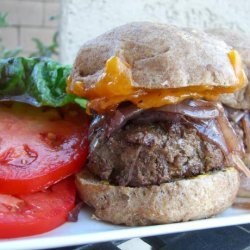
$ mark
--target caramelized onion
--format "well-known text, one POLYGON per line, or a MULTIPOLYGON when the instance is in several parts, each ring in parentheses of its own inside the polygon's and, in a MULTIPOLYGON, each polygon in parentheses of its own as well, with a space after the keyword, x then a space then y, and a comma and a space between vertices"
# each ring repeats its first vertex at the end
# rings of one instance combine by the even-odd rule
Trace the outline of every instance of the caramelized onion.
POLYGON ((106 123, 106 117, 102 115, 98 115, 93 119, 89 128, 89 139, 91 140, 94 135, 95 132, 99 130, 103 128, 101 127, 104 127, 106 123))
POLYGON ((249 113, 245 113, 245 114, 242 120, 242 126, 244 131, 245 137, 245 141, 247 153, 250 153, 250 118, 249 113))
POLYGON ((131 106, 130 104, 130 106, 123 108, 118 109, 114 114, 109 120, 109 125, 106 131, 107 131, 107 135, 109 136, 115 131, 118 129, 119 129, 125 125, 126 122, 136 117, 143 112, 143 110, 133 105, 131 106))
POLYGON ((191 127, 195 128, 200 136, 205 140, 209 141, 217 145, 223 152, 226 157, 229 152, 228 147, 225 140, 218 123, 217 120, 213 119, 209 120, 190 120, 186 118, 185 120, 187 124, 191 127))
POLYGON ((204 101, 200 100, 188 100, 181 103, 173 105, 168 105, 158 108, 153 108, 144 110, 139 108, 134 105, 129 105, 120 107, 114 112, 110 114, 106 114, 105 116, 96 116, 93 120, 89 132, 90 138, 92 137, 93 133, 97 129, 102 129, 108 137, 113 133, 118 130, 122 127, 129 121, 137 118, 148 122, 158 120, 173 120, 176 115, 178 114, 193 118, 199 119, 209 119, 216 118, 219 114, 218 110, 213 102, 204 101), (165 116, 167 112, 169 117, 165 116), (173 116, 169 115, 170 114, 174 114, 173 116))
POLYGON ((244 116, 245 116, 245 112, 241 110, 238 110, 228 107, 225 108, 226 114, 226 115, 229 119, 230 120, 236 123, 239 123, 244 116))
POLYGON ((250 178, 250 171, 249 169, 241 159, 239 156, 239 155, 234 154, 230 154, 229 156, 234 164, 236 169, 237 169, 241 172, 247 177, 250 178))
POLYGON ((247 152, 244 156, 243 161, 244 159, 245 164, 249 167, 250 167, 250 154, 248 153, 247 152))
POLYGON ((155 110, 149 110, 145 112, 143 112, 136 117, 133 121, 135 123, 149 123, 161 121, 172 122, 177 122, 181 120, 183 116, 183 115, 178 114, 174 113, 166 112, 155 110))
POLYGON ((122 127, 126 123, 140 114, 143 110, 138 108, 133 105, 129 105, 131 106, 127 106, 119 108, 114 112, 110 114, 106 114, 105 116, 101 115, 97 115, 93 120, 90 126, 89 131, 89 138, 91 139, 93 135, 97 130, 101 130, 105 132, 105 135, 109 137, 110 135, 122 127))
POLYGON ((220 114, 214 103, 201 100, 188 100, 181 103, 179 103, 175 105, 167 105, 159 108, 156 110, 161 110, 161 111, 184 115, 190 117, 200 119, 211 119, 216 117, 220 114))
POLYGON ((218 122, 225 139, 229 152, 234 153, 238 153, 243 154, 244 152, 244 147, 243 143, 240 139, 236 134, 231 124, 228 120, 226 116, 223 108, 221 104, 218 103, 217 106, 220 113, 220 114, 217 118, 217 120, 218 122))
POLYGON ((68 213, 67 217, 67 221, 70 222, 76 222, 78 221, 78 217, 81 209, 83 206, 83 202, 78 202, 80 203, 77 203, 73 209, 68 213))

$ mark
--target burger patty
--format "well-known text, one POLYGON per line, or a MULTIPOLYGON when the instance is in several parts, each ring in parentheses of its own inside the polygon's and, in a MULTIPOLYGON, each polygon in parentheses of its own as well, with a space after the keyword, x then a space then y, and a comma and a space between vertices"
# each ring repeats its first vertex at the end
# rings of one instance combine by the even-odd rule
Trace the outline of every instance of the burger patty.
POLYGON ((162 183, 171 181, 176 179, 195 176, 210 171, 224 168, 226 160, 222 151, 218 146, 202 139, 194 128, 189 128, 179 122, 171 124, 162 123, 142 124, 128 124, 110 137, 99 141, 95 149, 89 154, 87 167, 90 171, 101 179, 116 185, 136 187, 162 183))

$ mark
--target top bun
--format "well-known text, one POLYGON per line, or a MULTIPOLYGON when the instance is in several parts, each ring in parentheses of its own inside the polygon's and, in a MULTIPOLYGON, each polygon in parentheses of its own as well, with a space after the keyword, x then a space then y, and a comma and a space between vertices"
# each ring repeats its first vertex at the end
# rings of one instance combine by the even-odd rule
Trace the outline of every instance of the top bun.
POLYGON ((83 82, 86 88, 93 87, 104 72, 106 61, 115 55, 130 66, 133 86, 151 89, 161 88, 177 88, 189 86, 209 85, 214 86, 229 86, 236 85, 238 81, 228 56, 231 48, 222 41, 210 36, 203 32, 199 31, 181 29, 176 26, 156 23, 144 22, 136 22, 124 25, 107 32, 83 45, 78 54, 75 61, 72 73, 72 82, 69 87, 69 91, 74 89, 74 83, 78 81, 83 82))
MULTIPOLYGON (((237 32, 225 29, 213 29, 205 31, 223 40, 229 45, 236 49, 240 54, 243 62, 244 70, 248 79, 250 79, 250 37, 245 34, 241 32, 237 32)), ((241 109, 250 109, 250 87, 249 83, 246 87, 238 91, 233 94, 225 94, 221 96, 220 101, 225 104, 231 107, 241 109)))

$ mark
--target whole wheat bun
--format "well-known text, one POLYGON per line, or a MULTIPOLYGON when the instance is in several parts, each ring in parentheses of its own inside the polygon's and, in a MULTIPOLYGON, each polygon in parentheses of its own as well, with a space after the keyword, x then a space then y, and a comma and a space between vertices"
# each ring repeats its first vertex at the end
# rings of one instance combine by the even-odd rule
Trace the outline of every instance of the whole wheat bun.
MULTIPOLYGON (((240 187, 238 192, 238 196, 242 197, 246 197, 250 198, 250 179, 247 177, 242 173, 240 173, 240 187)), ((248 154, 244 157, 244 161, 249 168, 250 166, 250 154, 248 154)))
MULTIPOLYGON (((226 43, 234 48, 240 53, 247 78, 250 79, 250 36, 244 33, 238 31, 238 32, 233 31, 225 29, 213 29, 205 31, 215 36, 220 39, 224 40, 226 43)), ((225 94, 221 96, 220 101, 225 104, 231 107, 238 109, 250 109, 250 86, 249 83, 246 87, 232 94, 225 94)))
POLYGON ((150 89, 159 88, 177 88, 181 87, 202 85, 221 86, 231 86, 237 84, 237 78, 234 71, 227 54, 232 49, 222 41, 208 35, 201 31, 190 31, 171 25, 146 22, 137 22, 124 25, 111 30, 84 44, 81 48, 75 60, 71 76, 73 82, 68 86, 68 90, 73 92, 75 82, 79 81, 84 83, 87 88, 93 87, 104 72, 106 61, 115 55, 128 64, 131 70, 132 80, 132 85, 136 87, 142 87, 150 89))
POLYGON ((96 178, 86 169, 77 175, 76 184, 81 199, 90 206, 94 208, 96 217, 102 220, 116 224, 125 224, 130 226, 143 225, 162 224, 169 223, 192 220, 210 217, 219 213, 231 206, 236 196, 239 186, 239 174, 234 168, 230 168, 224 171, 220 171, 188 179, 184 179, 162 184, 158 186, 154 185, 153 186, 132 188, 132 187, 115 186, 103 183, 96 178))
POLYGON ((250 198, 250 182, 249 178, 242 174, 240 174, 240 187, 238 192, 238 196, 243 197, 245 197, 250 198))

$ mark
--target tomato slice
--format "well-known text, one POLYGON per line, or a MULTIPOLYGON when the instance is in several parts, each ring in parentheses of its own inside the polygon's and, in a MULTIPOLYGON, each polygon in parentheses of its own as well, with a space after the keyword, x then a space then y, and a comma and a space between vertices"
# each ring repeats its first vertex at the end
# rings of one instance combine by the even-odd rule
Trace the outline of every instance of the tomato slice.
POLYGON ((25 104, 13 103, 11 104, 0 104, 0 193, 13 195, 33 193, 42 190, 60 180, 80 170, 86 160, 88 144, 87 137, 88 119, 82 110, 75 107, 70 107, 58 109, 52 108, 35 108, 25 104))
POLYGON ((27 236, 47 232, 63 224, 67 219, 68 212, 73 209, 75 202, 75 196, 76 192, 73 178, 70 177, 52 186, 47 191, 15 197, 8 195, 0 195, 0 238, 9 238, 27 236))

